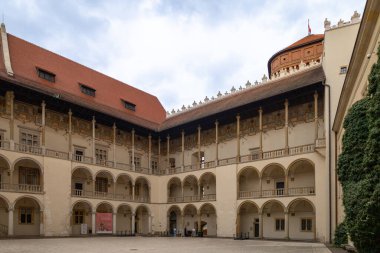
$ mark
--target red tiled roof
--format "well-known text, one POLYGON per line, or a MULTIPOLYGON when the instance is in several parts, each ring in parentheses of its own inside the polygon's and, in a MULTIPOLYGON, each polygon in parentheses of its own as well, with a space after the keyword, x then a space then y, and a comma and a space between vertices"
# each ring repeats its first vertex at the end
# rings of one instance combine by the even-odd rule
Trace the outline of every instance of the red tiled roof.
MULTIPOLYGON (((154 96, 82 65, 42 48, 9 34, 8 35, 8 41, 12 67, 15 75, 15 79, 25 80, 36 88, 43 89, 54 90, 59 93, 63 93, 66 97, 70 97, 74 101, 80 101, 81 104, 95 105, 102 108, 107 111, 107 108, 119 115, 125 115, 125 118, 133 118, 138 121, 150 122, 154 125, 162 123, 166 117, 166 112, 158 99, 154 96), (36 67, 55 74, 55 82, 53 83, 38 77, 36 67), (81 92, 79 83, 86 85, 96 90, 96 95, 93 97, 86 95, 81 92), (121 100, 121 98, 136 105, 136 111, 132 111, 125 108, 121 100), (140 118, 140 120, 135 119, 140 118)), ((0 66, 0 70, 5 69, 2 60, 0 66)))
POLYGON ((291 49, 296 47, 299 46, 310 43, 316 41, 323 40, 324 36, 324 34, 311 34, 295 42, 287 47, 283 50, 280 51, 286 51, 287 49, 291 49))

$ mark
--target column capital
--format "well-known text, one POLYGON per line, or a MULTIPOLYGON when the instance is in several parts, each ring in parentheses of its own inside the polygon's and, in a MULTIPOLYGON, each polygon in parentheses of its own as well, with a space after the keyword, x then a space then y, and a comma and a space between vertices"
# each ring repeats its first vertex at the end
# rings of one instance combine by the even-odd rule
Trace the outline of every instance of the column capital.
POLYGON ((114 129, 118 128, 116 127, 116 123, 114 121, 113 125, 113 129, 114 129))
POLYGON ((262 107, 260 105, 259 109, 259 113, 262 113, 263 111, 262 107))
POLYGON ((16 209, 13 207, 9 207, 8 210, 8 212, 12 211, 12 212, 16 209))
POLYGON ((44 100, 42 100, 41 106, 44 107, 46 106, 46 104, 44 100))
POLYGON ((185 132, 182 128, 181 133, 183 136, 185 133, 185 132))
POLYGON ((166 138, 167 138, 168 141, 170 139, 170 135, 168 134, 166 138))
POLYGON ((96 123, 95 116, 92 117, 92 122, 95 123, 96 123))
POLYGON ((316 90, 314 93, 314 98, 317 99, 318 97, 318 92, 316 90))
POLYGON ((131 133, 134 134, 135 134, 135 130, 136 129, 132 128, 131 133))
POLYGON ((219 125, 219 121, 217 119, 215 122, 216 127, 217 126, 219 125))
POLYGON ((70 115, 68 116, 72 116, 72 111, 70 107, 68 114, 70 115))
POLYGON ((289 105, 288 99, 285 99, 284 105, 287 106, 289 105))
POLYGON ((151 133, 148 134, 148 139, 151 139, 152 137, 151 133))
POLYGON ((201 126, 199 125, 198 124, 197 130, 200 131, 201 130, 201 126))
POLYGON ((240 120, 240 114, 239 113, 236 115, 236 119, 239 120, 240 120))

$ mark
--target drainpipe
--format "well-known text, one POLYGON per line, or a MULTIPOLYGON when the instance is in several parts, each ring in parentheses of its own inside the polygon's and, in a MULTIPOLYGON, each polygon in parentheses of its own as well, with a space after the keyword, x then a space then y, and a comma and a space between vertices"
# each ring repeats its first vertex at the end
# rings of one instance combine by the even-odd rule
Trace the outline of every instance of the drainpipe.
POLYGON ((329 201, 328 205, 329 213, 329 243, 331 243, 332 239, 332 217, 331 198, 331 162, 332 164, 331 159, 331 89, 330 85, 325 83, 325 81, 323 81, 322 84, 324 87, 328 88, 328 129, 329 143, 328 141, 329 148, 329 152, 328 156, 329 162, 329 172, 328 179, 329 185, 328 189, 329 195, 329 201))

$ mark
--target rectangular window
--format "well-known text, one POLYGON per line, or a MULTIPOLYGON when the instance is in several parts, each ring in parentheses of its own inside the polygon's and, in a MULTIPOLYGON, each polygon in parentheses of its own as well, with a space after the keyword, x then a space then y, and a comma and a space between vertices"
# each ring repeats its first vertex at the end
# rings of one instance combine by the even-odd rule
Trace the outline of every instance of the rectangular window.
POLYGON ((312 219, 310 218, 302 218, 301 221, 301 231, 306 232, 311 232, 312 230, 312 219))
POLYGON ((40 183, 40 176, 39 169, 35 168, 19 167, 19 184, 28 185, 39 185, 40 183))
MULTIPOLYGON (((140 168, 141 166, 141 157, 135 155, 134 158, 134 162, 135 168, 140 168)), ((132 156, 130 156, 131 166, 132 164, 132 156)))
POLYGON ((92 88, 82 84, 78 84, 80 85, 80 89, 82 93, 90 96, 95 97, 95 94, 96 90, 92 88))
POLYGON ((136 110, 136 105, 125 100, 121 99, 122 102, 125 108, 129 110, 134 111, 136 110))
POLYGON ((6 146, 4 144, 4 139, 5 141, 4 136, 4 131, 0 130, 0 147, 4 148, 2 147, 6 146))
POLYGON ((97 147, 95 148, 95 152, 96 160, 97 164, 105 164, 107 160, 107 150, 105 148, 101 147, 97 147))
POLYGON ((83 160, 84 154, 84 150, 83 148, 79 148, 75 147, 74 150, 74 159, 77 161, 82 162, 83 160))
POLYGON ((106 178, 97 177, 96 179, 95 186, 95 191, 100 192, 108 192, 108 179, 106 178))
POLYGON ((348 69, 347 66, 341 66, 340 69, 340 74, 346 74, 348 69))
POLYGON ((156 171, 158 168, 158 162, 154 160, 152 160, 151 163, 151 167, 152 171, 156 171))
POLYGON ((84 222, 84 211, 82 210, 75 210, 74 213, 74 224, 78 225, 79 224, 83 224, 84 222))
POLYGON ((275 230, 278 231, 284 231, 285 229, 285 220, 283 219, 276 219, 275 222, 275 227, 276 225, 275 230))
POLYGON ((19 210, 19 224, 33 224, 33 211, 34 211, 32 207, 20 207, 19 210))
POLYGON ((40 139, 39 132, 24 129, 20 131, 20 144, 25 147, 25 146, 34 147, 39 147, 40 143, 40 139))
POLYGON ((52 73, 45 70, 43 70, 39 68, 37 68, 38 76, 41 78, 51 82, 55 82, 55 74, 52 73))
POLYGON ((170 169, 171 168, 175 168, 176 164, 175 166, 175 158, 169 158, 170 169))

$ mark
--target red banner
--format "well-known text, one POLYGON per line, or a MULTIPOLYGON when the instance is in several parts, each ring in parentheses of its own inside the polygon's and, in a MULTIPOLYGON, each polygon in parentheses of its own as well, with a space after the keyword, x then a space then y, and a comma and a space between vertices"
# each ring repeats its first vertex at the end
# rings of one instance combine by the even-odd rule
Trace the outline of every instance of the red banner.
POLYGON ((113 217, 112 213, 96 213, 96 232, 99 234, 104 233, 109 234, 107 233, 112 233, 113 221, 113 217))

